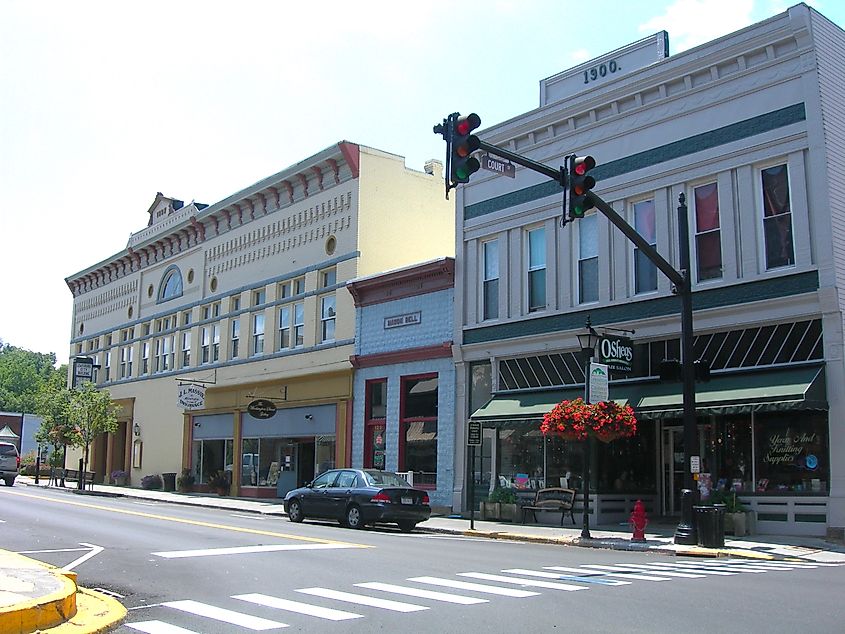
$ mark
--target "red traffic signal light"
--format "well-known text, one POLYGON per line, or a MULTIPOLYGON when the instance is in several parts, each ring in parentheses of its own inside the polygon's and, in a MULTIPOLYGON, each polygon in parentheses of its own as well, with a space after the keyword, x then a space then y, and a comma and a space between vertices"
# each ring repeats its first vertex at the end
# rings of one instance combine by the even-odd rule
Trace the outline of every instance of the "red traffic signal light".
POLYGON ((582 218, 588 210, 594 207, 587 195, 596 183, 595 179, 587 173, 596 166, 594 158, 590 156, 575 157, 577 156, 570 156, 569 163, 568 177, 569 183, 569 219, 582 218))
POLYGON ((480 147, 480 140, 471 132, 480 126, 481 121, 478 114, 472 113, 465 116, 459 116, 453 121, 452 128, 451 142, 450 173, 452 184, 467 183, 471 175, 480 169, 480 162, 470 155, 480 147))

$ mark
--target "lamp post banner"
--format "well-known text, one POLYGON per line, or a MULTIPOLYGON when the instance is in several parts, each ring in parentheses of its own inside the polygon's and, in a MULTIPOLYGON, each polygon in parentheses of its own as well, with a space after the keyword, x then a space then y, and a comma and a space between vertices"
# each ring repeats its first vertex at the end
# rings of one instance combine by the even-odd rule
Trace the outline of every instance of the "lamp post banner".
POLYGON ((178 405, 186 410, 204 409, 205 403, 205 386, 192 384, 190 385, 183 385, 179 386, 178 395, 178 405))

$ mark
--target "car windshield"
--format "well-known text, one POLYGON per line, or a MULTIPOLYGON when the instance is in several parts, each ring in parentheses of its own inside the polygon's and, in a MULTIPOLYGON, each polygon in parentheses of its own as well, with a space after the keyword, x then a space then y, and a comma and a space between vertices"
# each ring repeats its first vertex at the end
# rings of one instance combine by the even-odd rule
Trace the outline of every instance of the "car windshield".
POLYGON ((408 487, 409 485, 407 481, 400 476, 392 472, 376 471, 365 471, 364 476, 366 483, 370 486, 404 487, 408 487))
POLYGON ((0 446, 0 456, 8 457, 9 456, 16 456, 17 454, 16 448, 14 445, 4 444, 0 446))

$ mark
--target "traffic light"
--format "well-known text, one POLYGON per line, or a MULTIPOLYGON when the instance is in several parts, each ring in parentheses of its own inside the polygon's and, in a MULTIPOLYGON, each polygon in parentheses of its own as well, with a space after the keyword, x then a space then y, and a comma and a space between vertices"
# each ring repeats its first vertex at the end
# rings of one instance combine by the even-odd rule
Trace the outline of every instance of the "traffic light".
POLYGON ((465 116, 458 116, 453 123, 451 144, 450 173, 452 184, 467 183, 470 176, 480 168, 480 162, 470 155, 480 147, 480 140, 470 132, 480 126, 481 120, 477 114, 472 113, 465 116))
POLYGON ((590 156, 577 157, 573 155, 569 159, 568 177, 569 181, 569 220, 583 218, 586 212, 594 206, 588 199, 587 194, 596 184, 595 179, 587 174, 595 165, 595 160, 590 156))

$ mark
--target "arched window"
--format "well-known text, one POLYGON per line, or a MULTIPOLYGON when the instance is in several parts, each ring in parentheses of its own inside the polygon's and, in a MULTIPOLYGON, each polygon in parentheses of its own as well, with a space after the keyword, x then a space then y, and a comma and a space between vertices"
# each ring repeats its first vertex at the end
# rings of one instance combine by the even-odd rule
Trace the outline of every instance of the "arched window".
POLYGON ((163 302, 181 296, 183 292, 183 285, 181 273, 175 265, 168 268, 165 272, 159 287, 158 298, 157 302, 163 302))

